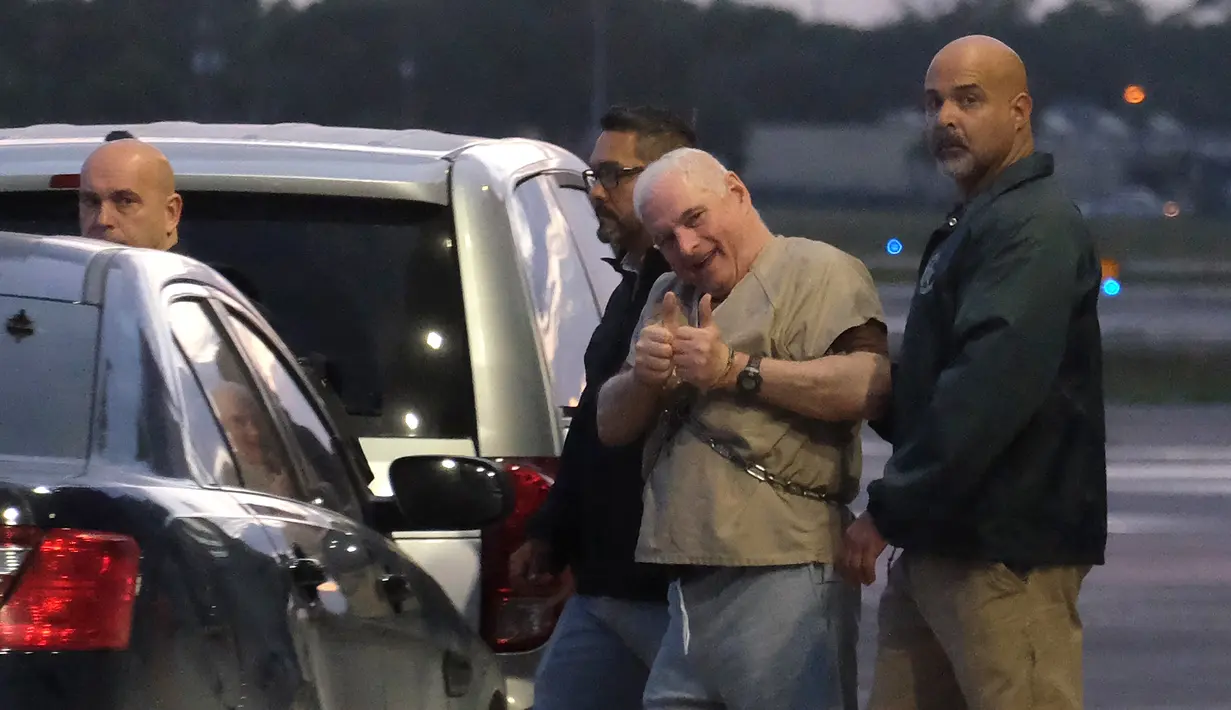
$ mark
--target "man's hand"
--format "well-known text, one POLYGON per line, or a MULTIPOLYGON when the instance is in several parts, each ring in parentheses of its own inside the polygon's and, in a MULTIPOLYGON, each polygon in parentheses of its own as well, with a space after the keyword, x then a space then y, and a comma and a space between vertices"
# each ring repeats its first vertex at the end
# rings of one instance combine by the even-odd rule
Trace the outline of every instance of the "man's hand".
POLYGON ((674 362, 677 374, 683 381, 691 383, 703 391, 713 388, 726 372, 730 351, 722 339, 722 335, 713 318, 711 296, 707 294, 702 297, 698 305, 698 317, 699 327, 680 326, 674 334, 674 362))
POLYGON ((635 349, 634 375, 639 382, 650 387, 665 387, 672 379, 675 366, 673 360, 673 344, 681 313, 676 295, 672 292, 667 292, 662 302, 662 324, 647 325, 641 330, 635 349))
POLYGON ((870 585, 876 581, 876 564, 879 557, 888 545, 879 532, 869 514, 864 512, 846 529, 838 566, 839 572, 848 583, 870 585))
POLYGON ((514 589, 522 592, 551 586, 557 581, 557 576, 551 570, 551 562, 552 550, 549 542, 542 540, 530 539, 521 545, 510 557, 510 582, 514 589))

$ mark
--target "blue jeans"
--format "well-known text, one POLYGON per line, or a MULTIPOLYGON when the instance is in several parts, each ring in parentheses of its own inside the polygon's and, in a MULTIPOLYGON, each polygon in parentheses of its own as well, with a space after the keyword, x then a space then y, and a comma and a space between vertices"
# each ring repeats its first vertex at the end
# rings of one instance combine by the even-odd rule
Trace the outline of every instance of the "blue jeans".
POLYGON ((842 581, 830 565, 812 565, 754 568, 719 568, 671 585, 669 592, 670 624, 644 693, 645 710, 855 710, 857 706, 856 652, 861 590, 842 581))
POLYGON ((668 607, 664 604, 636 602, 600 597, 575 595, 568 600, 537 672, 535 683, 535 710, 639 710, 646 681, 668 625, 668 607))

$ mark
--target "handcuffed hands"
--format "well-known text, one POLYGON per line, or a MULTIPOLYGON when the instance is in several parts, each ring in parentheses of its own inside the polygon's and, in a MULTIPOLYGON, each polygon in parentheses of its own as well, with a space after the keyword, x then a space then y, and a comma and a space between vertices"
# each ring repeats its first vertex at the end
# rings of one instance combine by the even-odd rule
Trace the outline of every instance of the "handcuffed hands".
POLYGON ((647 385, 671 388, 685 381, 704 391, 713 388, 727 371, 731 352, 713 318, 711 296, 704 295, 698 305, 698 327, 687 325, 677 297, 672 291, 664 296, 661 309, 662 323, 644 326, 635 347, 636 353, 634 373, 638 380, 647 385))

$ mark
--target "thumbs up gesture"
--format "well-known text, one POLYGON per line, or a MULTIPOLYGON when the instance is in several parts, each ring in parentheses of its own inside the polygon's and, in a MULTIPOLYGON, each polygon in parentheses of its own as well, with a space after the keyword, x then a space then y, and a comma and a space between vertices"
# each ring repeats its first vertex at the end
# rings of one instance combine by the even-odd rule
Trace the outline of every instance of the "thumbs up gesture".
POLYGON ((635 349, 634 377, 645 385, 653 387, 662 387, 667 385, 674 375, 673 346, 676 332, 685 320, 676 295, 672 292, 668 292, 663 299, 660 310, 661 321, 646 325, 641 331, 635 349))
POLYGON ((703 391, 714 387, 726 372, 731 350, 723 341, 721 332, 714 321, 711 297, 707 294, 701 298, 698 307, 698 327, 683 325, 676 329, 673 340, 673 359, 677 375, 684 381, 693 384, 703 391))

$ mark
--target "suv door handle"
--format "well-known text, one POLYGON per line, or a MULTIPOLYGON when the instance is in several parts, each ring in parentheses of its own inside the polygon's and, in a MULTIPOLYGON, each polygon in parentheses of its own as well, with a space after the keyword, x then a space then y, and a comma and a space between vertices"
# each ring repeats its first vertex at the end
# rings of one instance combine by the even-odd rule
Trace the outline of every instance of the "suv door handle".
POLYGON ((288 566, 293 586, 308 598, 314 601, 318 596, 318 587, 328 581, 325 570, 319 561, 311 558, 298 558, 292 560, 288 566))

